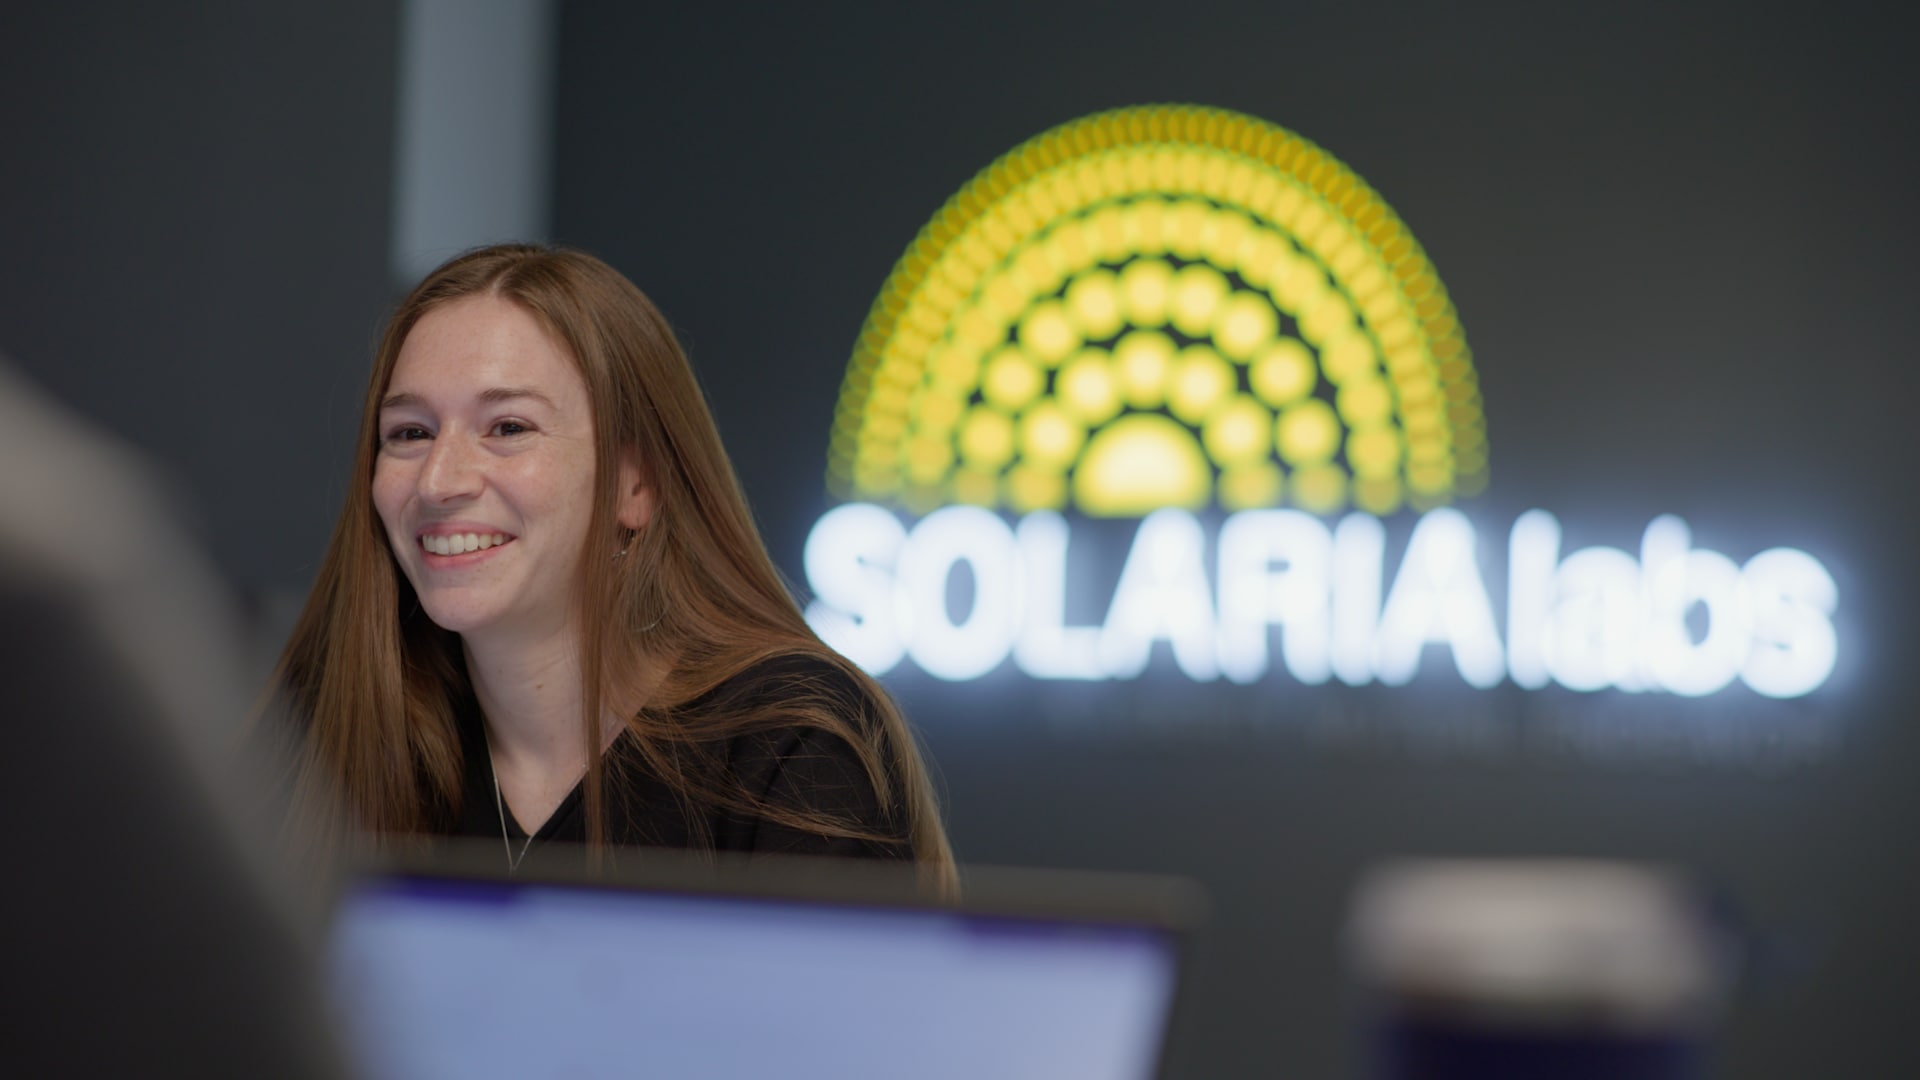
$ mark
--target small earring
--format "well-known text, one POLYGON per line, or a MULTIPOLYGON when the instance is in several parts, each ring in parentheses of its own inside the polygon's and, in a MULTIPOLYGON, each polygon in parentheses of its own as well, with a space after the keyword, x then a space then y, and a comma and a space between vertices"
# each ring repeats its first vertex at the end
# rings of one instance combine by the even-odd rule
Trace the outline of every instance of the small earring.
POLYGON ((628 530, 623 540, 622 546, 613 554, 612 558, 615 562, 627 554, 638 531, 628 530))

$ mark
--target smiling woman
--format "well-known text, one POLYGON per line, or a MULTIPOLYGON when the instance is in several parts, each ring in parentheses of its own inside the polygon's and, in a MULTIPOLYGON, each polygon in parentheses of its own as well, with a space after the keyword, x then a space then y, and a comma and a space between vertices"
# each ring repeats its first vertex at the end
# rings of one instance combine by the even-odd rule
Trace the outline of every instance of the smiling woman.
POLYGON ((435 270, 403 301, 384 333, 367 393, 352 486, 311 596, 284 654, 275 681, 302 727, 301 807, 344 804, 359 827, 382 839, 426 835, 499 836, 510 869, 536 844, 553 841, 915 859, 928 882, 951 884, 953 863, 924 768, 903 719, 882 688, 815 637, 785 589, 756 531, 692 372, 664 320, 639 290, 606 264, 576 251, 512 245, 472 251, 435 270))

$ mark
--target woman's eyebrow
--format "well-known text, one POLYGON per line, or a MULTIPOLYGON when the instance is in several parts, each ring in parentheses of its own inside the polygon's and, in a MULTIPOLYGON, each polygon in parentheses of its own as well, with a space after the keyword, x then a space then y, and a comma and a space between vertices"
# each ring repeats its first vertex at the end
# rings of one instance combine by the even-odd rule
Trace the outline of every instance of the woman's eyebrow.
MULTIPOLYGON (((494 387, 481 392, 476 399, 483 404, 496 404, 507 401, 522 399, 533 400, 551 409, 557 408, 551 398, 536 389, 522 387, 494 387)), ((425 403, 419 395, 408 392, 399 392, 386 396, 379 405, 382 410, 420 406, 425 403)))
POLYGON ((479 401, 486 404, 494 404, 517 399, 531 399, 551 409, 556 407, 551 398, 536 389, 521 387, 496 387, 483 391, 478 396, 479 401))

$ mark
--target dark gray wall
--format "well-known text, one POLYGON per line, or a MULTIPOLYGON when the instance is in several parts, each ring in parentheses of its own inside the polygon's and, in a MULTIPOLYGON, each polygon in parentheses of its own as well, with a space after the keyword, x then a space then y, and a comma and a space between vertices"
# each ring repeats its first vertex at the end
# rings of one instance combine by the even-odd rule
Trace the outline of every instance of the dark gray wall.
MULTIPOLYGON (((561 10, 554 219, 559 236, 607 256, 655 296, 684 333, 776 556, 796 578, 804 532, 823 508, 826 435, 844 361, 876 289, 918 227, 976 168, 1051 124, 1115 105, 1171 99, 1242 109, 1317 139, 1382 191, 1427 246, 1460 307, 1486 392, 1495 484, 1472 512, 1498 526, 1531 505, 1560 513, 1579 543, 1630 544, 1653 514, 1684 513, 1707 544, 1740 556, 1771 543, 1807 546, 1840 578, 1845 666, 1815 699, 1776 708, 1738 691, 1696 706, 1650 697, 1616 701, 1622 720, 1663 730, 1766 726, 1828 740, 1812 761, 1690 760, 1663 750, 1604 759, 1511 746, 1436 755, 1371 732, 1463 709, 1520 728, 1545 711, 1592 712, 1571 694, 1467 693, 1446 676, 1345 695, 1303 691, 1279 679, 1237 692, 1199 691, 1163 672, 1126 687, 1037 689, 1011 676, 953 689, 906 671, 890 680, 924 731, 947 788, 955 842, 971 860, 1182 871, 1208 884, 1218 910, 1199 957, 1181 1075, 1339 1074, 1352 1059, 1337 930, 1355 871, 1394 852, 1567 852, 1676 860, 1719 882, 1764 934, 1770 951, 1728 1026, 1727 1076, 1900 1075, 1914 1071, 1901 978, 1920 958, 1912 843, 1920 749, 1899 657, 1913 592, 1907 352, 1920 214, 1909 205, 1917 103, 1895 23, 1866 6, 1828 5, 1802 20, 1722 6, 1611 5, 1592 15, 1507 3, 1463 13, 1298 5, 959 5, 888 13, 693 12, 582 2, 561 10)), ((396 21, 392 3, 7 6, 0 14, 0 346, 50 388, 171 466, 225 569, 256 592, 304 587, 336 511, 372 337, 386 304, 396 21)))
POLYGON ((843 366, 877 288, 918 228, 977 168, 1052 124, 1116 105, 1178 100, 1239 109, 1295 129, 1339 155, 1387 197, 1425 245, 1459 306, 1485 391, 1494 481, 1470 513, 1496 531, 1535 505, 1562 516, 1570 544, 1633 544, 1655 514, 1684 514, 1701 544, 1741 557, 1777 543, 1807 547, 1836 570, 1842 592, 1843 668, 1815 698, 1779 706, 1738 688, 1711 700, 1466 690, 1437 663, 1405 690, 1307 691, 1278 676, 1252 688, 1196 688, 1162 666, 1131 686, 1037 686, 1010 672, 954 688, 903 668, 888 679, 924 731, 948 788, 954 840, 971 860, 1180 871, 1207 883, 1218 912, 1200 952, 1180 1075, 1341 1075, 1352 1062, 1351 1014, 1342 992, 1339 922, 1358 868, 1387 853, 1573 853, 1673 860, 1717 883, 1762 931, 1766 950, 1727 1031, 1727 1076, 1893 1075, 1914 1061, 1897 988, 1920 939, 1905 915, 1916 895, 1910 850, 1920 764, 1913 695, 1898 675, 1917 515, 1906 498, 1909 323, 1919 213, 1910 206, 1916 99, 1891 25, 1850 4, 1800 20, 1729 6, 1615 4, 1584 14, 1524 3, 1408 10, 1341 5, 953 5, 869 14, 804 6, 752 16, 578 3, 562 10, 555 220, 559 237, 603 253, 653 294, 684 334, 776 557, 797 577, 805 532, 824 507, 825 442, 843 366), (1699 761, 1668 746, 1597 755, 1534 747, 1522 738, 1555 716, 1606 731, 1735 733, 1699 761), (1462 711, 1507 733, 1492 750, 1409 749, 1405 737, 1462 711), (1809 760, 1754 759, 1761 732, 1826 739, 1809 760))
POLYGON ((0 350, 44 386, 153 456, 180 480, 182 509, 202 527, 220 563, 237 582, 255 594, 303 589, 318 561, 341 496, 374 336, 391 294, 387 267, 396 18, 392 0, 323 4, 9 4, 0 13, 0 283, 0 350))

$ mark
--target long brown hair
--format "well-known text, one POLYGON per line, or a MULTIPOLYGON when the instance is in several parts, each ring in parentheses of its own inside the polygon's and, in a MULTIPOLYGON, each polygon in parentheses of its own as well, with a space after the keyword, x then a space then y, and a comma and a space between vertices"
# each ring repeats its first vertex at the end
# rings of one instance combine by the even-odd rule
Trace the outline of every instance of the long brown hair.
POLYGON ((669 660, 667 674, 626 723, 644 765, 663 777, 687 806, 740 810, 827 835, 881 840, 870 825, 780 805, 727 783, 713 748, 730 736, 773 724, 813 726, 843 738, 855 749, 883 807, 898 807, 924 881, 950 889, 955 870, 930 783, 903 716, 872 678, 828 648, 811 632, 764 547, 690 366, 667 323, 643 293, 610 266, 582 252, 524 244, 475 249, 442 265, 411 291, 386 325, 366 393, 350 489, 311 594, 277 669, 275 685, 305 731, 301 787, 329 791, 362 828, 381 838, 430 833, 458 807, 464 765, 455 711, 471 692, 458 639, 427 619, 395 561, 371 498, 380 406, 407 334, 427 311, 461 298, 491 294, 522 306, 564 346, 589 391, 596 442, 595 502, 575 587, 584 698, 581 731, 590 764, 583 787, 590 842, 606 840, 606 767, 599 752, 599 716, 637 685, 644 656, 669 660), (812 657, 837 669, 865 691, 864 715, 852 715, 824 689, 739 711, 690 715, 674 711, 758 663, 785 656, 812 657), (620 461, 638 461, 655 500, 651 520, 637 535, 624 534, 616 518, 620 461))

